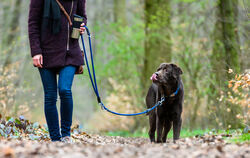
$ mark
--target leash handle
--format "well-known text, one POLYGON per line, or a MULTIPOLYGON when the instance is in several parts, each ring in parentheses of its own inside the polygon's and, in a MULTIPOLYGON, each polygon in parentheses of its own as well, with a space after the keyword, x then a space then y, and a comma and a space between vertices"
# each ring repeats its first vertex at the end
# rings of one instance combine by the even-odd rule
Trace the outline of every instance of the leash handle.
POLYGON ((91 37, 90 31, 89 30, 87 26, 85 24, 84 28, 85 27, 87 34, 87 35, 91 37))

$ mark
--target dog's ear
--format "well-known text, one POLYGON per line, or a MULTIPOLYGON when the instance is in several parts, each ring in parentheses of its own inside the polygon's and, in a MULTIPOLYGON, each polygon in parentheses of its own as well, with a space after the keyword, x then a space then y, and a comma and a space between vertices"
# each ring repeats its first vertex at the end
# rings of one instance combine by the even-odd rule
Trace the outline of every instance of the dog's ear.
POLYGON ((170 64, 172 67, 174 72, 178 75, 184 74, 183 73, 182 69, 175 64, 170 64))

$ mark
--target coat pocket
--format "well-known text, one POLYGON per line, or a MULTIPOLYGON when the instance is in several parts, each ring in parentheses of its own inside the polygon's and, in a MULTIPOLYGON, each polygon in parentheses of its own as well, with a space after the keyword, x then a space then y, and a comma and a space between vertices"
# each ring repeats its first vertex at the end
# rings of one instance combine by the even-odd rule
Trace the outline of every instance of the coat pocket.
POLYGON ((64 36, 62 35, 66 33, 61 32, 57 34, 53 35, 55 34, 49 33, 47 30, 41 41, 41 46, 42 48, 51 49, 65 48, 66 50, 65 42, 66 44, 66 40, 64 36))

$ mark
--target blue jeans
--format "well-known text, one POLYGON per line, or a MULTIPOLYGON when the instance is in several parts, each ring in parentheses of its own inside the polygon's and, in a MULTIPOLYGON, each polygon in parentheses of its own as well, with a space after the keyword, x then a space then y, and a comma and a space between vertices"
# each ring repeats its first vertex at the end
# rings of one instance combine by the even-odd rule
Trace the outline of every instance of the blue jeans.
POLYGON ((43 84, 44 94, 44 108, 46 120, 48 126, 50 137, 52 141, 57 141, 61 139, 61 137, 70 136, 70 132, 72 123, 73 105, 73 101, 71 89, 75 72, 76 70, 76 66, 71 65, 67 65, 67 66, 60 68, 38 68, 41 78, 43 84), (59 70, 58 89, 60 97, 60 101, 61 105, 60 104, 61 128, 61 132, 60 129, 59 124, 58 113, 56 105, 57 97, 57 75, 55 71, 55 70, 59 70))

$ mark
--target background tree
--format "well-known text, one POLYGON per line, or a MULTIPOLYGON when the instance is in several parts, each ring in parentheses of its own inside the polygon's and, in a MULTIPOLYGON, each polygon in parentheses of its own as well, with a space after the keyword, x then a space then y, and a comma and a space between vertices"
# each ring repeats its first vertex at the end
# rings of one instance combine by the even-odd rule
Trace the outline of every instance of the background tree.
POLYGON ((114 5, 114 22, 117 22, 118 24, 118 22, 125 26, 126 24, 127 26, 126 11, 126 0, 113 0, 114 2, 113 1, 114 5))
MULTIPOLYGON (((11 58, 13 54, 14 49, 11 49, 11 45, 13 44, 14 40, 14 38, 18 36, 18 31, 20 31, 19 22, 21 9, 22 0, 15 0, 14 3, 13 7, 14 7, 10 17, 11 17, 11 20, 9 22, 7 21, 4 23, 6 30, 7 28, 8 36, 3 36, 4 38, 2 42, 3 42, 3 47, 4 45, 7 49, 8 48, 7 56, 3 65, 3 68, 7 67, 10 63, 11 65, 11 58)), ((8 17, 9 15, 8 16, 9 11, 7 5, 5 9, 4 10, 4 16, 8 17)))
POLYGON ((240 68, 239 61, 239 48, 237 28, 237 12, 238 12, 237 8, 238 0, 230 1, 232 0, 220 0, 218 1, 217 10, 217 18, 214 30, 213 37, 214 35, 214 40, 213 53, 211 57, 211 61, 213 66, 213 71, 215 72, 216 78, 217 83, 220 84, 225 85, 224 83, 220 83, 225 80, 225 76, 228 76, 227 70, 229 69, 233 69, 234 71, 239 72, 240 68))
MULTIPOLYGON (((230 114, 239 111, 234 106, 226 105, 222 103, 218 103, 218 97, 221 93, 227 89, 227 82, 231 77, 227 70, 231 69, 237 73, 240 71, 240 64, 239 60, 240 48, 238 33, 237 20, 238 10, 237 5, 238 7, 238 0, 217 0, 217 6, 216 21, 214 29, 213 38, 214 43, 213 47, 213 51, 211 57, 212 72, 211 74, 213 79, 211 87, 211 96, 210 101, 213 106, 216 106, 216 114, 221 120, 225 124, 231 124, 233 120, 238 121, 230 114), (226 115, 221 115, 221 110, 231 108, 231 112, 226 115)), ((237 125, 236 121, 234 124, 237 125)), ((228 94, 223 94, 226 95, 228 94)))
POLYGON ((155 1, 149 0, 145 0, 145 32, 146 34, 145 45, 144 64, 142 72, 142 83, 143 87, 148 87, 150 83, 150 82, 149 78, 159 65, 159 63, 166 62, 170 62, 171 60, 171 48, 170 31, 171 29, 170 24, 171 10, 170 1, 168 0, 159 0, 155 1))

